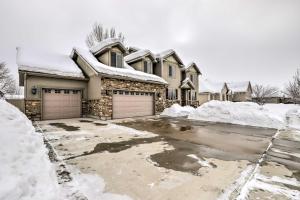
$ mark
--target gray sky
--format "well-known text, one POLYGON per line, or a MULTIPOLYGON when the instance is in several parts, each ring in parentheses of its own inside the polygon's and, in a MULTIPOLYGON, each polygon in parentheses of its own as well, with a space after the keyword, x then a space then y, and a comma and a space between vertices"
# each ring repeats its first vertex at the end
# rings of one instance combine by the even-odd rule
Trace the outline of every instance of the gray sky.
POLYGON ((69 54, 73 46, 85 47, 85 38, 95 21, 101 22, 106 27, 114 26, 117 31, 122 31, 126 37, 126 44, 149 49, 156 52, 171 48, 176 50, 185 63, 194 61, 199 65, 204 77, 221 81, 234 81, 249 80, 260 83, 281 86, 289 80, 300 65, 300 0, 294 0, 172 0, 168 1, 158 0, 145 1, 141 0, 87 0, 83 1, 75 0, 28 0, 24 1, 18 0, 0 0, 0 61, 7 62, 12 72, 17 76, 17 68, 15 61, 16 46, 47 49, 63 53, 69 54))

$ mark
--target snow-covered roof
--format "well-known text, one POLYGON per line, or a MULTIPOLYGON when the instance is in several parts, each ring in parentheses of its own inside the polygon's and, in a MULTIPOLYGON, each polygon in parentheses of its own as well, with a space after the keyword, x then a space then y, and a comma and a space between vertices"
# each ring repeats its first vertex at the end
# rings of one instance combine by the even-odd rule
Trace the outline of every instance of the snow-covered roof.
POLYGON ((163 84, 167 84, 167 82, 163 79, 162 78, 152 74, 150 74, 135 70, 131 67, 124 63, 125 67, 123 68, 119 68, 108 66, 104 64, 99 62, 93 55, 90 51, 84 49, 78 48, 74 48, 73 52, 74 51, 80 56, 99 73, 105 75, 116 77, 119 77, 131 79, 143 81, 148 81, 163 84))
POLYGON ((192 81, 191 81, 189 77, 186 77, 182 82, 181 86, 179 87, 184 88, 188 88, 192 87, 194 90, 195 86, 192 81))
POLYGON ((195 68, 201 75, 201 72, 199 68, 196 64, 195 62, 192 62, 190 63, 184 67, 184 69, 186 72, 189 68, 194 67, 195 67, 195 68))
POLYGON ((57 53, 53 53, 45 52, 40 50, 36 50, 28 49, 17 47, 17 56, 16 60, 19 70, 22 71, 35 72, 55 75, 67 77, 80 78, 85 78, 81 70, 71 58, 67 55, 57 53))
POLYGON ((226 83, 228 87, 228 89, 232 91, 233 92, 247 92, 248 87, 250 83, 249 81, 244 81, 242 82, 228 82, 226 83))
POLYGON ((149 56, 152 58, 153 61, 155 58, 151 51, 146 49, 143 50, 139 50, 128 55, 124 57, 124 60, 129 63, 137 60, 144 57, 149 56))
POLYGON ((107 48, 113 46, 119 45, 124 52, 128 51, 127 50, 126 48, 120 39, 116 38, 110 38, 106 39, 100 42, 94 46, 90 48, 90 51, 94 54, 95 54, 102 51, 107 48))
POLYGON ((209 93, 221 93, 222 90, 225 84, 224 82, 217 82, 207 79, 199 78, 199 93, 204 93, 208 92, 209 93))
POLYGON ((176 57, 177 62, 178 62, 183 65, 183 62, 177 54, 173 49, 169 49, 167 50, 166 50, 162 52, 155 55, 156 58, 160 59, 164 59, 172 55, 174 55, 175 59, 176 57))

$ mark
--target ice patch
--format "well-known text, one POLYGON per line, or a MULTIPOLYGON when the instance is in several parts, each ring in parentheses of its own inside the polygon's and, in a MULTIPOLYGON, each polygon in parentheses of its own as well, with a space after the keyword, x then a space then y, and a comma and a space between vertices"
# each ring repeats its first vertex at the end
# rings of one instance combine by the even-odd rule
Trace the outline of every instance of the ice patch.
POLYGON ((207 167, 212 168, 212 165, 208 162, 204 160, 201 159, 194 154, 191 154, 187 155, 187 156, 192 158, 196 160, 197 160, 198 163, 203 167, 207 167))

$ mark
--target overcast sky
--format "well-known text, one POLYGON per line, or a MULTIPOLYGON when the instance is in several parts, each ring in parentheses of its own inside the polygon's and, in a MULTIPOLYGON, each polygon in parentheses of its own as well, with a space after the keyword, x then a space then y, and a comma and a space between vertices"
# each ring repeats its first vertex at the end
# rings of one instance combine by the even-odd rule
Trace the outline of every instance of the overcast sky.
POLYGON ((126 45, 135 46, 149 49, 156 53, 163 50, 174 48, 186 64, 194 60, 199 66, 204 76, 213 79, 221 81, 237 81, 248 80, 259 83, 281 86, 289 80, 300 65, 300 0, 172 0, 168 1, 158 0, 145 1, 141 0, 80 0, 0 0, 0 61, 7 62, 12 72, 17 76, 17 67, 15 63, 16 46, 46 49, 62 53, 69 54, 73 46, 85 47, 85 39, 95 21, 102 23, 106 27, 114 26, 117 31, 122 31, 126 37, 126 45))

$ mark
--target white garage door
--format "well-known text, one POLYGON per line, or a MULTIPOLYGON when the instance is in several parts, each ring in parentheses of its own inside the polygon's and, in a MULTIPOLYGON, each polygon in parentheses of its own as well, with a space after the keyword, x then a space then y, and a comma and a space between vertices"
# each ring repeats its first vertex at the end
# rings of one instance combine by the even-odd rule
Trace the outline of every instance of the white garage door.
POLYGON ((43 116, 43 120, 54 119, 72 118, 76 118, 80 117, 81 113, 81 92, 78 90, 72 90, 52 89, 44 89, 43 92, 43 111, 42 109, 43 116))
POLYGON ((154 113, 154 98, 153 93, 138 92, 118 91, 114 91, 113 98, 113 117, 114 119, 131 117, 146 116, 153 115, 154 113))

